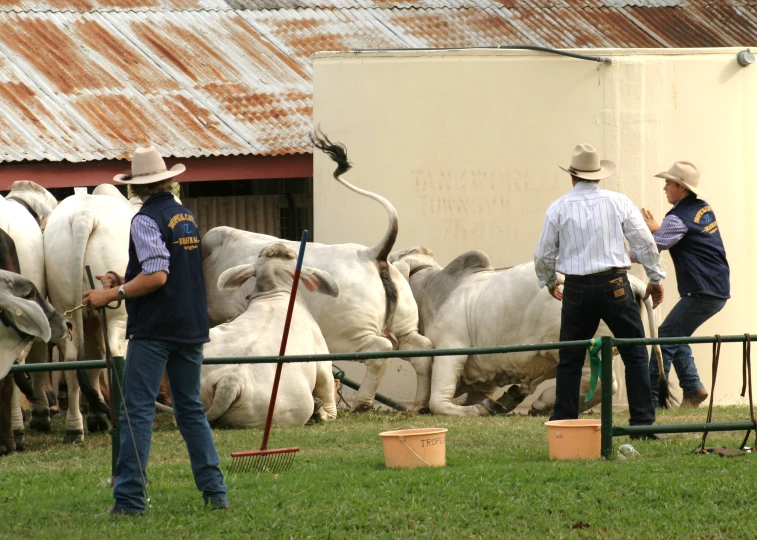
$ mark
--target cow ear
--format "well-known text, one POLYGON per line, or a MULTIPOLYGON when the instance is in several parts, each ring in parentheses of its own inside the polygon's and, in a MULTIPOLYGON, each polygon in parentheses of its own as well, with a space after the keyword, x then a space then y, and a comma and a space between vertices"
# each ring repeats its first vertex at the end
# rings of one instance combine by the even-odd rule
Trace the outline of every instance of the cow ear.
POLYGON ((409 274, 410 268, 408 262, 403 259, 395 262, 391 263, 402 275, 409 283, 410 280, 409 274))
POLYGON ((257 268, 255 263, 237 266, 229 269, 223 272, 219 277, 217 283, 218 290, 232 290, 240 287, 250 278, 255 276, 257 268))
POLYGON ((45 342, 49 342, 51 338, 51 329, 48 321, 41 307, 35 302, 16 297, 8 294, 0 295, 0 308, 10 324, 22 332, 35 337, 45 342))
POLYGON ((304 266, 303 265, 300 276, 300 280, 303 284, 310 292, 327 295, 336 298, 339 294, 339 288, 335 281, 330 274, 324 271, 304 266))

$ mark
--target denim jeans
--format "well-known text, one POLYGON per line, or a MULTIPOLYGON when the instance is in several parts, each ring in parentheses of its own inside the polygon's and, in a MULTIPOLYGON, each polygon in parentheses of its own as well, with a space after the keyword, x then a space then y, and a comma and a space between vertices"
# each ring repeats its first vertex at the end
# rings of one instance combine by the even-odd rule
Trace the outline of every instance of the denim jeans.
MULTIPOLYGON (((664 320, 658 331, 659 337, 689 337, 706 321, 721 310, 726 305, 726 300, 710 296, 683 296, 664 320)), ((670 373, 671 363, 674 367, 681 387, 685 395, 690 394, 703 387, 699 377, 690 346, 686 344, 661 346, 666 377, 670 373)), ((658 406, 658 395, 659 369, 654 353, 651 354, 649 366, 653 398, 656 406, 658 406)))
MULTIPOLYGON (((592 339, 602 319, 616 338, 644 338, 644 330, 639 311, 626 273, 603 273, 586 276, 566 276, 563 294, 560 341, 592 339)), ((624 365, 631 425, 652 425, 655 420, 655 411, 653 406, 649 378, 647 350, 643 345, 618 347, 624 365)), ((557 370, 555 407, 551 420, 576 419, 579 413, 580 384, 586 353, 585 349, 561 349, 557 370)), ((612 384, 609 380, 602 384, 612 384)))
POLYGON ((200 400, 200 374, 203 357, 201 344, 186 344, 156 340, 131 340, 128 345, 124 379, 124 407, 120 410, 121 433, 121 451, 116 467, 116 476, 113 492, 116 507, 130 511, 143 511, 146 505, 144 481, 146 474, 151 444, 155 405, 163 373, 167 371, 177 425, 187 446, 196 487, 202 492, 205 503, 222 501, 227 504, 227 488, 223 482, 223 474, 219 466, 219 458, 203 406, 200 400), (140 463, 145 476, 140 471, 140 463))

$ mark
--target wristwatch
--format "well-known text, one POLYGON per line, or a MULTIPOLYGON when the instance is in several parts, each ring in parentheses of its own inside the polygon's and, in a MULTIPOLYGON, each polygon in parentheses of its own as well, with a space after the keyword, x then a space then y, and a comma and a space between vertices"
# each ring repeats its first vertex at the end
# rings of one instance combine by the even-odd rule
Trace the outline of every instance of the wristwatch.
POLYGON ((126 298, 126 293, 124 287, 124 285, 121 285, 118 289, 118 299, 121 300, 125 300, 126 298))

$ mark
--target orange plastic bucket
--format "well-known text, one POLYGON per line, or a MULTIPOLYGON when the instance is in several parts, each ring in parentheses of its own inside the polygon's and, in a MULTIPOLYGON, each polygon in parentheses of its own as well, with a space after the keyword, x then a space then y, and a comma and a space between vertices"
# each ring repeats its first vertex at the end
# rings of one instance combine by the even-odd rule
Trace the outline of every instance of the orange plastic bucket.
POLYGON ((585 419, 576 419, 574 420, 556 420, 546 421, 550 459, 555 460, 586 459, 601 458, 601 420, 585 419))
POLYGON ((420 428, 418 429, 407 429, 397 430, 380 433, 382 439, 386 468, 412 468, 428 466, 437 467, 446 466, 446 428, 420 428))

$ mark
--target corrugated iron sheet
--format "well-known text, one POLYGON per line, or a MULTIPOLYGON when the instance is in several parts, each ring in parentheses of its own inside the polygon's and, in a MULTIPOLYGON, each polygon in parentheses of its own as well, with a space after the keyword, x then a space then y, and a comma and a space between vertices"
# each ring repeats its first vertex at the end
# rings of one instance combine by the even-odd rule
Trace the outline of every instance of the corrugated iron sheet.
POLYGON ((29 160, 82 161, 126 158, 135 146, 152 142, 166 156, 187 157, 248 154, 277 155, 311 152, 308 137, 312 115, 312 54, 325 50, 480 47, 526 44, 560 48, 597 47, 697 47, 754 45, 757 37, 757 0, 375 0, 3 0, 0 12, 0 161, 12 162, 29 160))
POLYGON ((182 198, 183 204, 193 212, 199 225, 200 233, 203 238, 208 230, 220 226, 227 226, 242 230, 250 231, 280 237, 280 195, 252 195, 238 196, 182 198))

